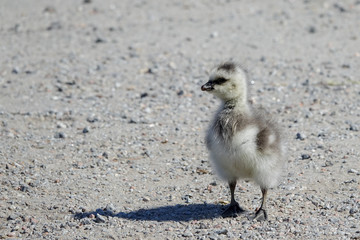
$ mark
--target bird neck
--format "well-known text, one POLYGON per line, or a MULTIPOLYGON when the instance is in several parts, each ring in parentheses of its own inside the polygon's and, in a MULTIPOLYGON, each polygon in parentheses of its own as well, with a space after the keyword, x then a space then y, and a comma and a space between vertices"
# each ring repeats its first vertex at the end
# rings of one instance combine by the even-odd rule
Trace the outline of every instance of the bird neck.
POLYGON ((233 110, 247 114, 250 114, 251 110, 250 111, 250 107, 246 100, 242 98, 237 98, 239 99, 231 99, 224 102, 224 109, 233 109, 233 110))

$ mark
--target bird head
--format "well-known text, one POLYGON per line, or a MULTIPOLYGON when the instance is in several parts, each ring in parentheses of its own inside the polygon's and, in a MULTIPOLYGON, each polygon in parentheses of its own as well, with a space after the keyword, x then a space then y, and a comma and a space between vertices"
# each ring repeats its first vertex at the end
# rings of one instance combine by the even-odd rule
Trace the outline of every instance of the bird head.
POLYGON ((247 88, 246 74, 239 65, 233 62, 225 62, 214 68, 211 72, 210 77, 208 82, 201 86, 201 90, 206 91, 213 94, 219 98, 224 101, 241 100, 246 100, 247 88))

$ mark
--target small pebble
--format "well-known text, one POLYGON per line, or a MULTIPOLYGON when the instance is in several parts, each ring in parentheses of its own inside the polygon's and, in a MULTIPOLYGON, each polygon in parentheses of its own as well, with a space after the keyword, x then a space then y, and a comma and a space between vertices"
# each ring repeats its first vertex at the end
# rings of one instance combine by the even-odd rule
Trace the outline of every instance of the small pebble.
POLYGON ((215 38, 219 35, 217 31, 215 31, 211 33, 210 36, 211 38, 215 38))
POLYGON ((108 159, 108 154, 105 152, 103 152, 102 156, 107 159, 108 159))
POLYGON ((13 238, 11 237, 16 237, 16 232, 11 232, 7 234, 7 236, 13 238))
POLYGON ((116 214, 116 210, 114 206, 112 205, 114 204, 109 204, 105 207, 104 211, 106 211, 109 215, 113 215, 116 214))
POLYGON ((215 232, 220 235, 222 234, 226 235, 228 232, 228 230, 226 229, 222 229, 218 231, 215 232))
POLYGON ((95 222, 99 223, 103 223, 106 222, 105 216, 104 218, 102 215, 98 214, 96 216, 95 222))
POLYGON ((169 66, 172 70, 176 70, 177 67, 175 63, 173 62, 171 62, 170 61, 169 66))
POLYGON ((353 173, 357 174, 358 172, 358 171, 354 169, 350 169, 349 168, 348 173, 353 173))
POLYGON ((359 130, 358 126, 351 124, 350 123, 349 130, 352 131, 359 131, 359 130))
POLYGON ((8 221, 13 220, 14 220, 18 217, 16 215, 12 214, 13 215, 9 215, 7 218, 8 221))
POLYGON ((48 31, 54 30, 58 30, 62 28, 62 26, 60 22, 53 22, 45 29, 48 31))
POLYGON ((180 96, 184 95, 184 91, 183 90, 179 90, 177 93, 178 96, 180 96))
POLYGON ((65 138, 65 134, 62 132, 59 132, 55 133, 54 137, 60 139, 64 139, 65 138))
POLYGON ((302 160, 309 159, 312 157, 308 154, 302 154, 301 156, 302 160))
POLYGON ((189 231, 188 230, 186 231, 181 235, 184 237, 193 237, 193 234, 189 231))
POLYGON ((140 98, 144 98, 148 96, 148 93, 144 92, 146 93, 142 93, 140 96, 140 98))
POLYGON ((62 122, 58 122, 57 124, 57 128, 67 128, 66 124, 62 122))
POLYGON ((217 186, 217 182, 215 181, 213 182, 211 182, 210 185, 213 186, 217 186))
POLYGON ((303 134, 299 133, 296 134, 296 139, 303 140, 307 137, 303 134))
POLYGON ((309 86, 309 79, 307 79, 301 84, 304 86, 309 86))
POLYGON ((43 12, 51 13, 55 13, 56 11, 56 9, 52 6, 48 6, 44 8, 43 12))
POLYGON ((184 202, 186 203, 191 203, 192 201, 192 195, 186 195, 181 198, 186 201, 184 202))
POLYGON ((105 40, 99 37, 99 39, 98 37, 95 41, 95 43, 99 44, 100 43, 105 43, 105 40))
POLYGON ((87 121, 91 123, 93 123, 99 121, 99 119, 95 116, 89 116, 88 118, 87 116, 87 121))
POLYGON ((308 32, 312 34, 314 34, 316 32, 316 28, 314 26, 310 26, 308 29, 308 32))
POLYGON ((332 161, 328 160, 326 160, 323 166, 326 167, 333 166, 334 165, 332 161))
POLYGON ((89 130, 86 126, 84 129, 83 127, 82 133, 84 133, 84 134, 89 132, 89 130))
POLYGON ((352 215, 356 213, 358 211, 354 208, 352 208, 349 210, 349 214, 352 215))
POLYGON ((332 6, 335 6, 333 7, 337 9, 341 12, 346 12, 346 9, 342 6, 337 3, 336 3, 332 6))

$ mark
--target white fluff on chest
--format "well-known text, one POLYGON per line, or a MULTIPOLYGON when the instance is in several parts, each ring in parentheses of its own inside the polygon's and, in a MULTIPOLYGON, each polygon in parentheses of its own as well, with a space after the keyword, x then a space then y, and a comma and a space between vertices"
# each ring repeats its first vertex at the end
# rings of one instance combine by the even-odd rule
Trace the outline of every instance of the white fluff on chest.
MULTIPOLYGON (((248 125, 243 129, 234 134, 227 144, 218 136, 216 136, 217 133, 210 131, 208 136, 209 142, 210 157, 219 175, 224 179, 229 181, 243 178, 248 179, 252 179, 261 186, 272 187, 276 185, 276 181, 280 173, 279 169, 276 163, 278 159, 274 159, 277 154, 267 154, 258 150, 256 141, 259 130, 258 126, 254 125, 248 125)), ((272 133, 269 136, 269 142, 274 141, 275 137, 272 133)))

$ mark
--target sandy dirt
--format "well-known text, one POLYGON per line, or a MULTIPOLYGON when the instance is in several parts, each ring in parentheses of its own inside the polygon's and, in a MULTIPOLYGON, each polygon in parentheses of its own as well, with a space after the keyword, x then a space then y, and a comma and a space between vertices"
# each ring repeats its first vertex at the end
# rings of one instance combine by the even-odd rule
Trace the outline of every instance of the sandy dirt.
POLYGON ((360 166, 359 162, 360 108, 360 0, 337 1, 333 0, 227 1, 194 1, 88 0, 84 1, 1 0, 0 8, 0 239, 286 239, 360 239, 360 166), (269 221, 261 222, 250 220, 261 199, 260 188, 250 181, 239 181, 235 198, 247 212, 237 218, 225 219, 219 216, 230 199, 229 188, 213 173, 204 142, 205 131, 219 103, 214 97, 201 91, 200 86, 207 81, 209 72, 214 65, 229 59, 240 61, 248 71, 252 102, 265 108, 275 116, 285 133, 288 152, 286 169, 278 187, 269 192, 268 207, 269 221))

